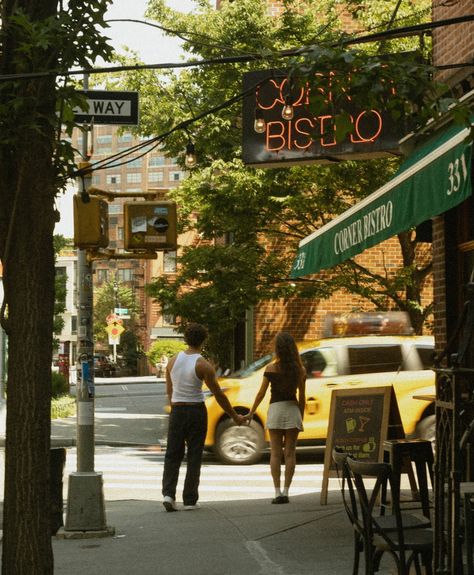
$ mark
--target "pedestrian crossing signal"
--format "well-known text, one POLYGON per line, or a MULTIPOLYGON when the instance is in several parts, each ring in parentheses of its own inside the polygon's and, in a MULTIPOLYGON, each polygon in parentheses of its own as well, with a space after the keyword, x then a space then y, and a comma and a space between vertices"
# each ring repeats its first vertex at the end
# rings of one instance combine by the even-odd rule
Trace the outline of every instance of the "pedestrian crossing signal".
POLYGON ((74 207, 74 245, 80 249, 107 247, 109 243, 108 232, 108 207, 106 201, 96 196, 76 194, 74 197, 73 209, 74 207))
POLYGON ((135 251, 158 251, 175 250, 177 246, 177 216, 176 203, 169 201, 163 201, 157 202, 146 201, 142 202, 126 202, 124 205, 124 245, 125 249, 135 251))

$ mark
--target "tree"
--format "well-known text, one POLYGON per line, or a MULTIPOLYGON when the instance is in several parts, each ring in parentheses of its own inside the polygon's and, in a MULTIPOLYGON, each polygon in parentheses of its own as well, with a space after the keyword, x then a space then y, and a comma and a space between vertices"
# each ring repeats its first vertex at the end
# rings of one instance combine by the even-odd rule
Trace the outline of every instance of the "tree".
MULTIPOLYGON (((55 277, 55 300, 54 307, 53 330, 54 336, 59 336, 61 333, 64 326, 64 319, 62 314, 66 311, 66 305, 67 287, 66 289, 67 278, 65 274, 58 274, 56 270, 55 277)), ((65 237, 61 235, 54 235, 53 241, 54 243, 54 247, 55 259, 60 252, 68 243, 65 237)), ((55 338, 53 346, 56 350, 60 342, 55 338)))
POLYGON ((51 523, 49 463, 51 396, 51 371, 55 282, 53 232, 57 216, 53 200, 72 172, 73 151, 67 142, 59 138, 62 121, 70 132, 72 128, 72 107, 78 102, 73 85, 58 76, 58 71, 78 66, 89 67, 97 56, 109 57, 110 51, 95 27, 102 22, 107 0, 70 1, 66 4, 53 0, 9 0, 1 3, 0 110, 0 257, 3 267, 4 305, 1 311, 1 322, 9 337, 8 383, 2 574, 43 575, 53 574, 53 559, 51 545, 51 523))
MULTIPOLYGON (((184 160, 183 151, 189 138, 195 142, 198 163, 182 186, 169 194, 178 202, 182 231, 193 230, 201 237, 200 245, 185 249, 180 259, 180 270, 176 278, 159 278, 148 286, 148 293, 183 321, 204 321, 215 336, 214 355, 221 361, 228 356, 234 328, 244 318, 245 310, 264 298, 291 297, 322 298, 341 288, 357 294, 378 307, 407 309, 418 332, 430 310, 421 306, 420 292, 430 269, 430 261, 413 230, 399 236, 403 263, 400 269, 377 275, 351 261, 324 275, 324 281, 300 281, 296 286, 287 281, 290 267, 299 240, 320 227, 386 182, 398 167, 398 160, 380 160, 266 170, 250 169, 239 160, 241 132, 240 100, 209 115, 204 114, 241 92, 242 73, 249 70, 276 67, 289 69, 294 81, 312 83, 315 70, 337 70, 353 79, 351 95, 369 105, 380 97, 387 85, 396 87, 398 94, 385 103, 400 122, 416 120, 421 123, 439 102, 439 88, 432 83, 430 67, 395 52, 418 49, 418 40, 409 39, 373 44, 361 48, 347 45, 341 21, 341 3, 330 1, 283 1, 283 14, 276 18, 269 16, 266 2, 258 0, 223 1, 218 12, 206 1, 199 2, 197 11, 185 15, 168 8, 163 0, 150 0, 148 15, 167 28, 179 31, 186 40, 183 45, 192 58, 211 59, 240 53, 256 55, 256 61, 215 67, 204 66, 178 73, 139 72, 126 75, 127 88, 140 90, 143 104, 140 131, 149 135, 166 133, 182 121, 187 129, 173 131, 163 143, 169 154, 184 160), (276 51, 304 45, 311 47, 306 52, 286 61, 277 57, 276 51)), ((430 2, 407 3, 391 13, 392 3, 382 0, 367 2, 353 0, 348 3, 355 29, 362 30, 382 25, 406 25, 428 19, 430 2)), ((349 123, 337 105, 341 95, 335 92, 334 110, 339 130, 349 130, 349 123)), ((315 97, 315 107, 322 105, 315 97)))
POLYGON ((136 297, 132 288, 118 284, 115 278, 98 288, 95 293, 94 312, 94 337, 96 341, 108 346, 108 334, 106 330, 106 319, 109 314, 113 313, 114 309, 119 307, 128 309, 130 319, 125 320, 126 324, 126 331, 121 335, 120 344, 118 350, 124 357, 127 366, 136 369, 137 361, 140 351, 138 348, 139 344, 139 339, 136 332, 138 328, 137 323, 139 311, 139 306, 136 297))

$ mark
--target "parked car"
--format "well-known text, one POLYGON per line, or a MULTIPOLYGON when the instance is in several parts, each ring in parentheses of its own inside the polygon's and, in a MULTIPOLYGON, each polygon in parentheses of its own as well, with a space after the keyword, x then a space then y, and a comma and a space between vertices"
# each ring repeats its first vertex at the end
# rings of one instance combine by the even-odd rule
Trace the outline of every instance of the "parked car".
MULTIPOLYGON (((332 391, 337 389, 393 385, 406 435, 434 440, 435 428, 434 401, 416 399, 412 396, 435 396, 435 376, 431 369, 434 346, 433 337, 426 336, 374 335, 374 336, 336 337, 298 344, 303 363, 307 371, 306 394, 306 405, 304 417, 304 431, 299 434, 298 445, 324 445, 326 439, 332 391)), ((210 392, 205 392, 208 412, 208 430, 205 444, 207 449, 212 449, 223 462, 233 464, 248 464, 257 462, 261 457, 269 440, 265 426, 270 394, 268 393, 258 408, 250 425, 235 426, 218 404, 210 392)), ((240 413, 247 413, 251 407, 262 380, 265 367, 272 359, 272 355, 267 355, 228 378, 221 379, 220 384, 235 409, 240 413)))
POLYGON ((111 377, 116 374, 117 368, 115 364, 108 359, 106 355, 100 354, 94 354, 94 375, 97 377, 111 377))

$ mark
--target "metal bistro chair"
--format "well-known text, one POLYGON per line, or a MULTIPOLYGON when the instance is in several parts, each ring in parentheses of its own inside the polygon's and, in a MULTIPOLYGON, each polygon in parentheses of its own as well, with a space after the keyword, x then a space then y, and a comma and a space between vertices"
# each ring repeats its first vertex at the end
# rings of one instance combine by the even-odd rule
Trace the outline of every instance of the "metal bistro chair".
MULTIPOLYGON (((371 545, 364 545, 364 537, 365 533, 361 510, 359 509, 355 488, 350 470, 347 463, 348 454, 340 448, 337 447, 333 449, 332 454, 340 484, 343 502, 346 513, 352 525, 354 533, 354 546, 353 575, 358 575, 360 559, 360 555, 363 551, 365 556, 366 573, 370 573, 370 566, 372 562, 372 557, 373 549, 371 545)), ((408 529, 425 528, 430 526, 430 522, 426 518, 417 516, 410 514, 403 514, 404 527, 408 529)), ((393 531, 397 528, 395 515, 379 515, 378 520, 381 528, 388 531, 393 531)))
POLYGON ((365 556, 370 561, 366 565, 366 575, 373 575, 377 570, 382 556, 386 551, 393 557, 396 563, 399 575, 409 575, 410 567, 414 565, 417 575, 421 575, 420 559, 425 568, 426 575, 432 575, 433 531, 429 528, 407 529, 400 508, 400 495, 397 482, 392 480, 392 467, 387 463, 373 463, 358 461, 348 458, 347 465, 355 486, 364 526, 364 545, 372 551, 365 556), (376 507, 380 497, 382 489, 388 483, 391 489, 392 507, 392 515, 380 516, 376 513, 376 507), (388 529, 383 526, 383 519, 391 517, 395 524, 395 529, 388 529), (368 490, 365 482, 367 478, 376 481, 372 491, 368 490))

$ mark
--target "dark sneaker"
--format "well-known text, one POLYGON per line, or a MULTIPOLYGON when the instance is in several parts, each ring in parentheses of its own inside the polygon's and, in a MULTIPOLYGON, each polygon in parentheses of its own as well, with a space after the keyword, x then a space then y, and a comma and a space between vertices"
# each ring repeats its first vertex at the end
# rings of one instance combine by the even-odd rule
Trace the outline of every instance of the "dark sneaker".
POLYGON ((284 504, 289 503, 289 500, 288 496, 281 495, 277 497, 276 497, 272 500, 272 504, 284 504))

